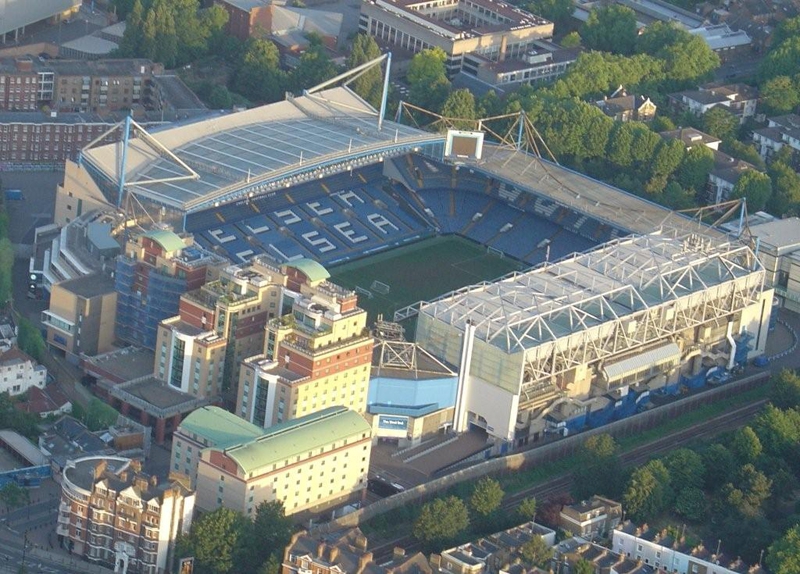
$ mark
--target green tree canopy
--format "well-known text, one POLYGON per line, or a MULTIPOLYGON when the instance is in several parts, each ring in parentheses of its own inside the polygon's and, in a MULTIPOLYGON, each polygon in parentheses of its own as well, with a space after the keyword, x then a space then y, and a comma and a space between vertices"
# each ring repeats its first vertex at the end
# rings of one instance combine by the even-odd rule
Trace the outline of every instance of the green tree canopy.
POLYGON ((542 537, 538 535, 534 535, 531 539, 524 543, 520 548, 519 553, 524 562, 530 566, 543 567, 548 564, 553 555, 553 549, 546 543, 542 537))
POLYGON ((581 558, 574 564, 572 570, 572 574, 595 574, 596 570, 594 564, 588 560, 581 558))
POLYGON ((8 482, 0 491, 0 500, 10 509, 21 507, 30 503, 30 494, 27 489, 20 486, 15 482, 8 482))
POLYGON ((723 107, 718 106, 712 108, 703 114, 702 119, 702 130, 707 133, 724 141, 735 139, 739 126, 739 119, 723 107))
POLYGON ((530 0, 523 5, 527 10, 540 15, 554 22, 557 26, 561 26, 570 22, 574 10, 574 6, 570 0, 530 0))
MULTIPOLYGON (((46 351, 46 345, 41 332, 31 321, 24 317, 20 317, 17 324, 18 333, 17 342, 19 348, 37 361, 41 361, 46 351)), ((0 257, 2 254, 2 242, 0 242, 0 257)))
POLYGON ((580 500, 587 499, 593 495, 599 494, 611 497, 618 497, 621 491, 620 486, 622 474, 622 470, 618 455, 618 446, 612 437, 606 433, 602 433, 586 438, 578 454, 580 462, 573 473, 573 495, 580 500))
POLYGON ((522 520, 527 521, 531 521, 535 520, 537 508, 537 503, 536 498, 529 497, 524 499, 519 505, 517 510, 518 514, 522 520))
POLYGON ((327 54, 324 47, 320 42, 316 44, 312 43, 306 51, 302 54, 298 65, 292 73, 292 83, 296 90, 307 89, 319 84, 335 76, 339 70, 327 54))
POLYGON ((445 63, 448 55, 440 48, 436 47, 423 50, 414 55, 409 65, 408 71, 406 76, 410 86, 410 91, 409 95, 411 102, 424 108, 435 111, 441 108, 446 98, 450 88, 450 83, 447 78, 445 63))
POLYGON ((796 16, 794 17, 783 20, 776 28, 772 36, 772 46, 780 46, 785 40, 800 37, 800 16, 796 16))
POLYGON ((730 444, 730 450, 741 464, 752 464, 756 462, 760 456, 762 451, 762 446, 758 437, 751 427, 745 426, 735 432, 730 444))
MULTIPOLYGON (((450 118, 457 118, 467 120, 472 120, 476 118, 476 103, 473 95, 468 89, 459 89, 451 92, 445 101, 441 109, 441 115, 450 118)), ((474 122, 468 121, 462 122, 454 122, 453 126, 459 129, 474 129, 474 122)))
POLYGON ((710 491, 716 490, 728 481, 736 466, 736 459, 729 449, 719 443, 715 443, 710 446, 702 453, 702 457, 705 467, 705 488, 710 491))
POLYGON ((800 524, 797 524, 785 533, 783 537, 773 543, 769 548, 766 557, 766 563, 768 567, 773 574, 800 574, 800 524))
POLYGON ((251 38, 245 45, 245 49, 235 74, 233 84, 236 90, 247 98, 259 102, 275 102, 283 98, 288 86, 288 79, 286 73, 280 69, 280 56, 276 46, 270 40, 251 38))
POLYGON ((213 511, 203 515, 194 521, 189 534, 178 538, 176 552, 178 558, 194 556, 195 561, 195 573, 200 574, 224 574, 242 571, 237 564, 241 556, 249 521, 240 513, 221 507, 213 511))
POLYGON ((575 48, 581 45, 582 40, 578 32, 574 31, 564 36, 561 41, 561 46, 565 48, 575 48))
POLYGON ((764 452, 774 457, 789 460, 796 458, 796 447, 800 440, 800 412, 793 409, 782 410, 770 404, 765 407, 753 421, 752 426, 761 442, 764 452))
POLYGON ((772 377, 773 384, 770 398, 773 405, 779 409, 793 409, 800 406, 800 377, 794 371, 787 369, 783 369, 772 377))
POLYGON ((623 495, 623 505, 631 517, 640 522, 650 520, 661 512, 671 504, 672 498, 671 481, 668 470, 660 460, 652 460, 645 465, 633 471, 623 495))
POLYGON ((471 509, 482 517, 488 516, 495 512, 499 507, 505 494, 498 481, 487 477, 478 481, 475 486, 469 501, 471 509))
POLYGON ((617 4, 612 4, 592 9, 587 20, 582 29, 581 36, 584 40, 584 44, 591 49, 628 55, 634 52, 638 32, 634 10, 617 4))
POLYGON ((691 188, 695 190, 699 190, 704 189, 710 172, 713 168, 714 164, 714 155, 712 150, 704 145, 695 145, 688 150, 685 154, 682 162, 677 171, 676 176, 678 182, 685 188, 691 188))
POLYGON ((770 179, 766 174, 750 169, 742 173, 735 185, 731 193, 731 199, 746 198, 748 207, 751 211, 759 211, 764 209, 772 194, 772 183, 770 179))
POLYGON ((469 527, 469 514, 466 506, 461 499, 454 496, 450 496, 444 499, 438 498, 431 502, 424 505, 418 518, 413 527, 413 535, 425 545, 440 545, 454 540, 458 535, 469 527))
POLYGON ((701 456, 691 449, 685 448, 680 448, 670 452, 661 459, 671 478, 672 483, 676 489, 684 489, 689 487, 698 488, 702 488, 705 474, 705 466, 701 456))
POLYGON ((245 562, 253 566, 258 565, 267 565, 270 561, 279 563, 282 558, 284 548, 289 544, 293 529, 293 524, 290 518, 286 517, 282 501, 268 502, 264 501, 257 506, 252 524, 248 524, 243 536, 245 562))
POLYGON ((769 167, 768 173, 772 181, 773 193, 768 204, 768 208, 771 213, 780 216, 787 214, 796 214, 800 208, 800 174, 785 163, 775 160, 772 163, 769 167))
POLYGON ((792 36, 782 42, 772 49, 762 61, 759 70, 762 80, 766 80, 780 76, 791 76, 797 73, 797 62, 800 61, 800 36, 792 36))
MULTIPOLYGON (((380 66, 376 66, 361 75, 352 82, 351 86, 356 92, 376 109, 380 107, 383 84, 383 76, 380 66)), ((381 55, 381 51, 373 37, 365 34, 357 34, 353 40, 351 51, 347 61, 347 68, 352 69, 376 58, 381 55)))
POLYGON ((751 464, 746 464, 740 468, 734 477, 734 482, 726 484, 723 488, 723 495, 729 507, 744 516, 751 518, 759 516, 762 510, 762 506, 771 494, 772 482, 763 473, 759 471, 751 464))
POLYGON ((705 494, 700 488, 694 487, 689 487, 683 489, 677 494, 674 507, 675 512, 688 520, 695 522, 700 522, 705 518, 707 505, 705 494))
POLYGON ((769 80, 760 88, 761 103, 765 107, 767 112, 773 114, 787 114, 794 110, 800 103, 800 75, 795 75, 794 79, 786 75, 780 75, 769 80))
POLYGON ((637 40, 636 47, 638 52, 648 54, 663 61, 666 77, 677 84, 699 80, 707 76, 719 66, 719 58, 701 37, 690 34, 673 23, 655 22, 647 27, 637 40))

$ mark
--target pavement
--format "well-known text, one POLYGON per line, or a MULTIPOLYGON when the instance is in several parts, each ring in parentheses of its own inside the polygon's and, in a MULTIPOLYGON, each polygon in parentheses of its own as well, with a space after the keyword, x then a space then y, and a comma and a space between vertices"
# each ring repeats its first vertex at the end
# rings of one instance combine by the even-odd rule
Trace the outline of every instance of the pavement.
POLYGON ((106 14, 98 10, 92 11, 88 6, 82 6, 80 10, 70 21, 55 25, 45 22, 41 22, 27 27, 25 33, 15 42, 10 34, 5 44, 0 44, 1 48, 40 43, 44 42, 59 45, 93 33, 97 30, 108 25, 108 19, 106 14))

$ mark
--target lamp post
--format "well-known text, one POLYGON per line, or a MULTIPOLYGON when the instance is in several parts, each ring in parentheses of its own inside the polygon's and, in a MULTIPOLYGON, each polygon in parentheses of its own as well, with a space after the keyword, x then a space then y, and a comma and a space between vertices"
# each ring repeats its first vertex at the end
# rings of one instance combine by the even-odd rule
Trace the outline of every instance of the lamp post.
POLYGON ((28 546, 27 533, 27 529, 24 534, 23 543, 23 550, 21 563, 20 568, 20 572, 24 574, 25 570, 25 566, 26 554, 28 546))

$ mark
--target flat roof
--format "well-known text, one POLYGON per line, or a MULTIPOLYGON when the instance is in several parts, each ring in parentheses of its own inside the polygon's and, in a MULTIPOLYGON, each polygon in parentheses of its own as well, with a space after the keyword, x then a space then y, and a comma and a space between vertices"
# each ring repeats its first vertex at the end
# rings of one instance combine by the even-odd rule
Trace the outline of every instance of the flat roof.
POLYGON ((82 0, 41 0, 32 2, 28 0, 5 0, 0 11, 0 34, 4 34, 52 17, 81 5, 82 0))
MULTIPOLYGON (((197 178, 162 150, 156 153, 145 137, 132 138, 128 149, 126 179, 132 194, 183 210, 198 210, 215 204, 269 191, 281 182, 297 182, 297 175, 316 172, 321 178, 329 165, 338 165, 345 171, 347 163, 363 156, 373 163, 379 162, 385 153, 395 150, 407 151, 423 143, 444 141, 444 135, 431 133, 385 120, 381 131, 377 131, 377 112, 348 88, 338 87, 239 112, 162 130, 149 135, 197 173, 197 178)), ((83 158, 112 181, 117 181, 118 143, 84 150, 83 158)))
POLYGON ((150 404, 162 409, 173 407, 198 400, 197 398, 183 393, 171 387, 165 382, 159 380, 151 376, 126 386, 124 390, 136 397, 145 401, 150 404))
POLYGON ((72 50, 86 54, 99 55, 105 55, 120 47, 117 43, 94 35, 87 35, 65 43, 61 45, 61 49, 72 50))
POLYGON ((257 472, 278 462, 316 449, 358 434, 370 436, 371 428, 364 418, 357 413, 341 406, 334 406, 307 416, 277 424, 265 430, 263 435, 249 442, 232 448, 225 451, 226 455, 236 461, 245 473, 257 472))
POLYGON ((14 430, 4 429, 0 431, 0 439, 18 454, 29 462, 33 466, 40 466, 47 463, 47 459, 35 445, 29 440, 14 430))
POLYGON ((62 288, 87 299, 115 292, 115 280, 101 273, 93 273, 95 274, 86 275, 58 283, 57 285, 62 288))
POLYGON ((739 242, 723 243, 695 234, 679 238, 654 233, 646 236, 633 236, 609 242, 585 253, 573 255, 555 263, 544 264, 525 272, 515 272, 499 280, 460 289, 421 306, 420 315, 427 315, 462 331, 469 321, 476 327, 476 337, 509 353, 520 352, 645 310, 749 275, 762 269, 750 248, 739 242))
POLYGON ((128 347, 91 357, 87 357, 84 361, 123 381, 137 379, 152 374, 155 360, 155 353, 151 350, 139 347, 128 347))
POLYGON ((750 231, 753 235, 759 239, 762 247, 770 247, 779 252, 792 251, 800 246, 800 218, 795 217, 791 217, 786 219, 780 219, 751 226, 750 231))
POLYGON ((248 441, 260 436, 264 433, 263 429, 221 408, 214 406, 206 406, 192 412, 179 424, 179 429, 183 434, 192 433, 209 441, 209 446, 225 449, 248 441))

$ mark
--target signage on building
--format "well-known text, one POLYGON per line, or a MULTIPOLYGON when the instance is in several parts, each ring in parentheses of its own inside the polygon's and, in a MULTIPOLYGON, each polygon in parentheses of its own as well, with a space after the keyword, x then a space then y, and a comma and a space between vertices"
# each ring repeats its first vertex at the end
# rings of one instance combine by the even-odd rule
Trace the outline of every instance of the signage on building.
POLYGON ((408 427, 408 417, 400 416, 393 416, 381 415, 379 418, 379 428, 384 429, 403 431, 407 431, 408 427))

